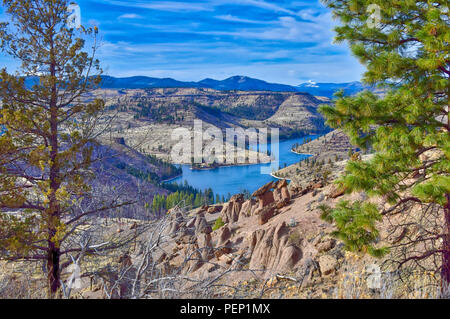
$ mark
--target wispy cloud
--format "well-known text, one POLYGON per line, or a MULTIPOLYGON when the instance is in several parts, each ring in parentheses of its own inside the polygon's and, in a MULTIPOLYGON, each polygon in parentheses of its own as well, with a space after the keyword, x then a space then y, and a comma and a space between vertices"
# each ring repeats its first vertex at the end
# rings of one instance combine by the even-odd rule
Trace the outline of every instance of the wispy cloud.
MULTIPOLYGON (((81 7, 83 23, 98 25, 103 44, 98 55, 107 74, 118 76, 144 75, 176 78, 182 80, 200 80, 207 77, 222 79, 235 74, 257 77, 264 80, 295 85, 311 79, 317 82, 343 82, 359 80, 362 68, 346 47, 332 44, 334 34, 332 30, 335 25, 330 12, 317 0, 304 1, 300 0, 182 0, 178 1, 160 0, 76 0, 81 7)), ((0 56, 0 63, 9 67, 14 65, 0 56)))
POLYGON ((118 17, 120 19, 143 19, 143 16, 137 14, 131 13, 127 13, 129 14, 123 14, 118 17))
POLYGON ((210 11, 212 10, 207 3, 195 2, 166 1, 130 1, 108 0, 98 0, 101 2, 113 5, 124 7, 132 8, 149 9, 156 10, 173 12, 194 11, 210 11))
POLYGON ((235 22, 247 24, 267 24, 267 22, 265 21, 261 21, 246 19, 241 18, 228 14, 226 15, 219 15, 214 17, 217 18, 217 19, 225 21, 235 22))

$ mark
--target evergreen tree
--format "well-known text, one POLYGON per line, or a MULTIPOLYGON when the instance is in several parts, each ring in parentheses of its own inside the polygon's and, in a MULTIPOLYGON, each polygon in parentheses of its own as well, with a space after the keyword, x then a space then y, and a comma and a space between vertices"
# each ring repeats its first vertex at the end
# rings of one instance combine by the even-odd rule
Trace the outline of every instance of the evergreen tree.
POLYGON ((397 268, 406 267, 420 269, 440 270, 442 287, 448 287, 450 280, 450 126, 448 115, 449 107, 449 25, 448 0, 427 1, 383 0, 325 0, 324 2, 343 23, 335 29, 337 42, 348 41, 354 54, 367 68, 363 81, 369 85, 380 85, 386 92, 382 98, 366 91, 354 97, 345 97, 342 93, 338 94, 335 106, 322 106, 321 111, 327 119, 327 124, 335 128, 340 128, 350 137, 352 144, 362 149, 372 148, 376 153, 370 161, 349 161, 345 175, 339 182, 348 192, 363 191, 369 195, 385 199, 389 208, 359 201, 353 202, 341 202, 335 210, 324 208, 323 218, 336 223, 337 229, 336 235, 343 240, 347 248, 354 251, 368 252, 378 257, 390 250, 397 268), (394 229, 399 231, 404 227, 417 230, 396 243, 392 241, 382 246, 375 244, 379 239, 379 231, 375 224, 383 218, 390 218, 394 229), (369 5, 377 5, 380 9, 380 20, 368 10, 369 5), (419 209, 412 209, 413 205, 419 209))
POLYGON ((0 75, 0 96, 2 107, 0 111, 0 125, 6 129, 0 137, 0 253, 2 260, 44 261, 46 265, 49 297, 56 297, 61 286, 60 272, 72 263, 68 253, 78 254, 81 250, 68 244, 75 229, 88 217, 111 208, 106 202, 95 205, 90 181, 94 178, 90 167, 95 158, 93 154, 95 131, 104 102, 98 99, 87 98, 89 92, 99 84, 101 71, 98 62, 94 57, 96 49, 95 39, 96 29, 72 28, 66 24, 68 17, 68 0, 3 0, 4 9, 10 18, 10 23, 0 23, 0 49, 17 60, 20 66, 14 75, 2 68, 0 75), (90 209, 84 211, 80 208, 84 200, 92 201, 90 209), (83 52, 86 40, 92 41, 92 51, 83 52), (32 76, 33 83, 24 80, 26 76, 32 76), (6 214, 12 211, 16 214, 6 214))

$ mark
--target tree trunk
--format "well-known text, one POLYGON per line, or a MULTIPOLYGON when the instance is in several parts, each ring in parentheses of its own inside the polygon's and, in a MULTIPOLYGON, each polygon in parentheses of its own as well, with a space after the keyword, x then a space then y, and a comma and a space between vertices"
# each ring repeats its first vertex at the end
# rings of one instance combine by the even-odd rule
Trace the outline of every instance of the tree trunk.
POLYGON ((56 228, 60 221, 60 205, 56 195, 60 187, 61 182, 59 161, 58 157, 59 147, 58 106, 58 89, 56 83, 57 69, 56 54, 54 47, 54 41, 55 33, 51 30, 50 43, 50 58, 51 62, 49 67, 52 81, 51 88, 51 97, 49 107, 50 117, 49 121, 50 127, 50 157, 51 163, 49 171, 50 192, 49 196, 48 227, 48 243, 47 272, 48 280, 49 298, 57 298, 58 296, 60 285, 60 251, 58 239, 54 237, 57 233, 56 228))
POLYGON ((48 288, 48 298, 53 299, 58 297, 60 286, 60 249, 56 247, 56 246, 50 239, 49 244, 49 249, 47 259, 47 266, 48 288))
POLYGON ((450 293, 450 194, 446 194, 447 202, 444 208, 445 223, 444 228, 443 249, 444 251, 442 255, 441 285, 442 293, 446 294, 450 293))

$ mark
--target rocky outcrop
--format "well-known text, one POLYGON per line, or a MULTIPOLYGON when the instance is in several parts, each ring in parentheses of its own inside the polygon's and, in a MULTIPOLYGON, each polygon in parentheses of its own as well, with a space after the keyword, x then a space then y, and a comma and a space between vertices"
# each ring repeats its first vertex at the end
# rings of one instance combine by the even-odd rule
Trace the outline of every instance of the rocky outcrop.
POLYGON ((230 223, 237 222, 239 219, 239 215, 241 211, 242 206, 244 202, 244 196, 243 194, 239 194, 231 197, 230 201, 223 206, 221 213, 221 217, 223 222, 226 223, 230 223))
POLYGON ((195 233, 196 235, 203 234, 209 234, 212 232, 212 228, 211 227, 208 223, 206 219, 204 213, 203 215, 202 213, 197 215, 194 224, 195 229, 195 233))
POLYGON ((186 251, 186 261, 187 261, 184 268, 186 273, 190 273, 194 272, 200 268, 204 264, 202 256, 200 252, 201 252, 197 244, 192 244, 194 245, 190 245, 186 251))
POLYGON ((258 203, 257 201, 253 199, 249 199, 243 203, 239 217, 239 219, 246 217, 248 217, 253 216, 255 212, 258 207, 258 203))
POLYGON ((281 195, 281 200, 285 201, 289 201, 291 200, 291 196, 289 191, 288 188, 288 184, 286 180, 283 180, 278 182, 277 189, 280 191, 281 195))
POLYGON ((276 186, 273 191, 273 193, 274 201, 277 202, 281 200, 282 199, 281 192, 276 186))
POLYGON ((267 230, 259 229, 252 233, 249 238, 249 247, 251 254, 249 269, 265 269, 267 274, 273 271, 285 271, 292 270, 301 259, 302 257, 302 252, 300 248, 289 243, 289 229, 284 222, 267 230))
POLYGON ((274 188, 274 184, 273 182, 269 182, 269 183, 265 185, 256 191, 252 194, 252 197, 257 197, 259 201, 259 206, 257 208, 262 209, 273 203, 275 201, 273 193, 270 189, 274 188))
POLYGON ((202 260, 208 261, 209 260, 214 257, 214 252, 212 242, 212 238, 210 233, 203 233, 198 236, 198 237, 197 241, 199 249, 201 250, 201 254, 202 260))
POLYGON ((217 245, 218 247, 223 246, 224 246, 231 237, 231 231, 228 225, 225 225, 219 229, 219 237, 217 245))
POLYGON ((180 228, 185 225, 183 215, 179 212, 174 212, 172 213, 171 214, 171 218, 168 229, 168 234, 173 237, 178 236, 180 228))
POLYGON ((267 223, 275 214, 275 209, 273 205, 270 205, 259 210, 258 215, 258 219, 259 225, 263 225, 267 223))
POLYGON ((208 215, 209 214, 213 214, 217 213, 221 211, 223 207, 223 205, 212 205, 214 206, 210 206, 207 210, 208 215))
POLYGON ((317 262, 311 258, 305 258, 300 264, 298 268, 297 275, 298 278, 302 288, 304 288, 310 284, 311 284, 312 280, 315 275, 320 277, 319 266, 318 262, 317 262))

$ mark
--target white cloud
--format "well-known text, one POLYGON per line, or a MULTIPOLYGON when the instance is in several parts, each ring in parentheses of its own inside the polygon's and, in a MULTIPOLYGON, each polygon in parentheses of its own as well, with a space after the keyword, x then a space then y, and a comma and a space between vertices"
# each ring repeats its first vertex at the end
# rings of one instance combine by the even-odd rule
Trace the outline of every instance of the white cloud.
POLYGON ((223 15, 215 16, 217 19, 226 21, 235 22, 245 23, 252 24, 267 24, 267 22, 265 21, 259 21, 247 19, 244 19, 234 16, 227 14, 229 15, 223 15))
POLYGON ((119 19, 142 19, 143 17, 137 14, 132 14, 132 13, 130 14, 124 14, 120 16, 119 15, 119 19))
POLYGON ((185 2, 163 1, 153 1, 149 2, 145 1, 131 1, 109 0, 99 0, 102 2, 114 5, 122 6, 132 8, 149 9, 162 11, 175 12, 203 11, 213 11, 212 7, 206 3, 196 2, 185 2))

